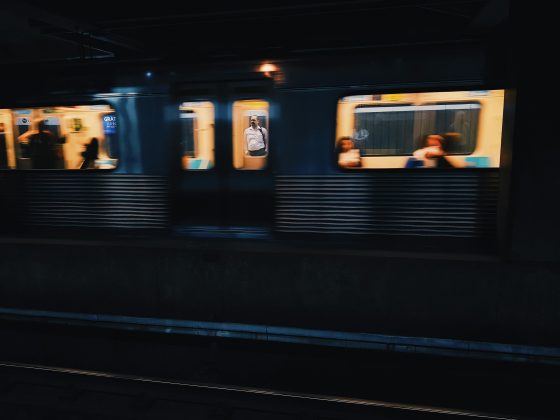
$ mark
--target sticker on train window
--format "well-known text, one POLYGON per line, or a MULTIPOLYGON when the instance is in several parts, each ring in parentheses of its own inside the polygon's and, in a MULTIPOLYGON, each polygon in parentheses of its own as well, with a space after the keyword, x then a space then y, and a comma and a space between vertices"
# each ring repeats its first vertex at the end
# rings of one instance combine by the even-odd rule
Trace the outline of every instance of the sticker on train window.
POLYGON ((341 97, 338 104, 335 149, 338 167, 350 169, 389 168, 478 168, 499 167, 504 101, 504 90, 477 91, 431 92, 404 94, 378 94, 341 97))

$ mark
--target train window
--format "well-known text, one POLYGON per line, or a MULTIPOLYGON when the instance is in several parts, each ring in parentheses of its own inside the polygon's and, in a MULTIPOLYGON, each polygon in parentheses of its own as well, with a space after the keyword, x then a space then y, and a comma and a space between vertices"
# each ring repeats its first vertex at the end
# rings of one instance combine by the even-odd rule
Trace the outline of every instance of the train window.
POLYGON ((181 104, 180 109, 181 133, 182 159, 182 167, 186 170, 207 170, 214 167, 214 105, 210 102, 205 101, 203 102, 186 102, 181 104))
POLYGON ((433 92, 405 94, 346 96, 339 101, 337 115, 336 149, 339 166, 352 169, 369 168, 440 167, 499 167, 504 91, 499 90, 485 91, 433 92))
POLYGON ((413 107, 405 105, 403 106, 377 106, 359 105, 354 111, 355 126, 354 131, 354 137, 355 147, 359 149, 362 154, 367 155, 382 155, 407 154, 409 150, 413 149, 412 141, 413 137, 415 111, 413 107))
POLYGON ((476 146, 476 141, 479 117, 481 108, 478 102, 472 103, 460 103, 450 104, 440 103, 434 107, 434 115, 435 125, 434 132, 445 133, 449 136, 453 133, 453 137, 448 137, 447 154, 472 154, 476 146))
POLYGON ((266 168, 269 149, 269 105, 267 101, 261 100, 239 100, 234 103, 233 108, 233 164, 236 169, 247 170, 259 170, 266 168))
POLYGON ((0 169, 115 169, 118 161, 116 148, 117 120, 115 111, 108 105, 86 105, 84 106, 63 106, 19 109, 0 109, 0 169))

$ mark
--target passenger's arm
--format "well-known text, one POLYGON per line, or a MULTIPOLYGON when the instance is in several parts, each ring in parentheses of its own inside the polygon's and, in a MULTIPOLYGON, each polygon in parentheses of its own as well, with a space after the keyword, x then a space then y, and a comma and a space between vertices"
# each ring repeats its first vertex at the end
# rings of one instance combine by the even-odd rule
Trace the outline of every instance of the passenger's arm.
POLYGON ((17 137, 18 141, 22 143, 27 143, 30 136, 36 133, 38 131, 36 130, 28 130, 28 131, 21 135, 17 137))
POLYGON ((443 150, 438 150, 440 151, 427 151, 425 155, 427 158, 431 158, 444 156, 444 154, 445 154, 443 150))

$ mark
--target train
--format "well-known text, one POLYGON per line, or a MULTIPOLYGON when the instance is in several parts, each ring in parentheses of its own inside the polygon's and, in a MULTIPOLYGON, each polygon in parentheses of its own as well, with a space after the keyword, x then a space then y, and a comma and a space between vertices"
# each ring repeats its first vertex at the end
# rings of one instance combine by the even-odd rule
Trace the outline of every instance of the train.
MULTIPOLYGON (((264 60, 245 60, 185 66, 139 64, 126 66, 57 71, 42 75, 13 72, 14 80, 31 81, 8 88, 0 105, 6 161, 0 171, 2 252, 0 303, 2 317, 33 316, 54 319, 188 329, 197 334, 215 334, 335 345, 468 354, 545 360, 559 356, 555 247, 519 221, 540 210, 523 202, 532 196, 520 171, 527 164, 512 152, 531 123, 530 93, 492 48, 466 44, 457 49, 446 46, 414 49, 406 46, 361 53, 264 60), (36 169, 24 133, 40 131, 40 121, 58 140, 54 167, 36 169), (408 164, 429 134, 445 137, 444 155, 452 167, 436 169, 408 164), (266 154, 257 156, 248 153, 246 132, 253 117, 265 131, 266 154), (360 167, 346 168, 338 166, 337 140, 350 137, 360 156, 360 167), (85 153, 94 138, 98 146, 92 163, 84 168, 85 153), (555 262, 545 266, 532 263, 541 257, 555 262)), ((533 181, 544 182, 538 173, 531 173, 533 181)))

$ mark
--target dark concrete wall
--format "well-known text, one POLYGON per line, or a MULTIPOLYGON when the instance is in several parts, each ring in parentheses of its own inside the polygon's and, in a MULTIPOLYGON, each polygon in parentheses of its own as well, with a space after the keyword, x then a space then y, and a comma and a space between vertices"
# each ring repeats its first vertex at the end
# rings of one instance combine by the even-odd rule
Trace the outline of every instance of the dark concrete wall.
POLYGON ((262 245, 252 251, 235 251, 235 242, 221 249, 202 246, 160 248, 155 242, 154 247, 138 246, 3 245, 0 249, 3 263, 0 267, 0 306, 67 311, 260 324, 418 336, 454 338, 530 344, 560 345, 557 329, 560 321, 560 263, 502 262, 486 259, 444 259, 406 256, 342 255, 335 250, 321 254, 306 252, 279 253, 262 245))

